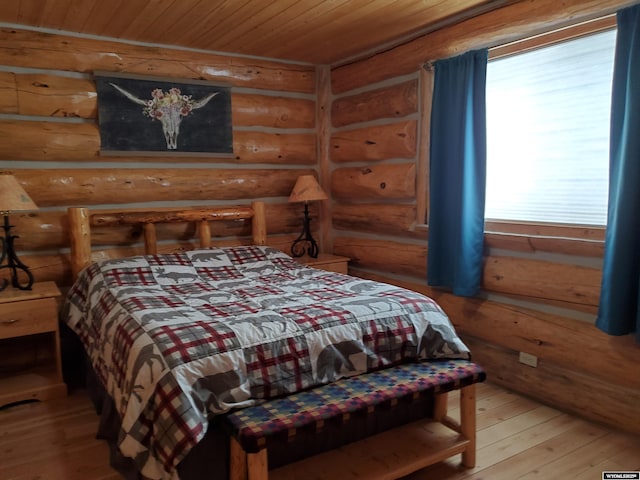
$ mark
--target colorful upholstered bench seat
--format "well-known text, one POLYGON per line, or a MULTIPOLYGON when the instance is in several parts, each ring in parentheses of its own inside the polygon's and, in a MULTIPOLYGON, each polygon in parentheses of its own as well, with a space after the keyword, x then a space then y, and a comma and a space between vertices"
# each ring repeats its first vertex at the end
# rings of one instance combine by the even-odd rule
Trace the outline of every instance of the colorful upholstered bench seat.
MULTIPOLYGON (((463 454, 463 465, 472 466, 475 462, 475 398, 472 387, 475 383, 485 381, 485 371, 478 365, 468 360, 444 360, 438 361, 405 364, 348 378, 329 384, 230 413, 225 420, 232 434, 231 479, 238 480, 248 478, 252 480, 268 478, 267 455, 266 445, 269 437, 286 434, 291 438, 298 429, 364 411, 373 411, 380 405, 429 392, 434 394, 434 419, 459 433, 455 448, 448 450, 463 454), (461 389, 461 417, 459 423, 446 416, 446 392, 461 389)), ((439 461, 451 455, 447 455, 434 461, 439 461)))

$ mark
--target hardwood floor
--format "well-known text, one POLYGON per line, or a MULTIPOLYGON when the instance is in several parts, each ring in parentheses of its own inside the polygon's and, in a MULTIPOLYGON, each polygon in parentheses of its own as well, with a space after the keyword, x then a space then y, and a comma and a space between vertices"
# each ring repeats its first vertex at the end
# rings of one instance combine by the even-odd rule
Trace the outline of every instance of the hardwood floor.
POLYGON ((66 397, 45 402, 37 402, 18 405, 0 410, 0 480, 116 480, 122 477, 109 466, 109 450, 106 442, 95 439, 98 422, 98 418, 85 391, 81 390, 66 397))
MULTIPOLYGON (((477 467, 469 470, 459 468, 457 457, 408 476, 404 480, 516 480, 569 480, 600 480, 604 470, 623 470, 640 471, 640 437, 619 432, 580 419, 540 404, 491 384, 477 385, 477 467)), ((109 452, 105 442, 95 439, 98 419, 84 391, 77 391, 66 398, 40 403, 23 404, 0 410, 0 480, 116 480, 121 477, 109 467, 109 452)), ((450 416, 457 416, 457 393, 450 394, 450 416)))
MULTIPOLYGON (((640 471, 640 437, 624 433, 577 418, 490 384, 477 384, 477 457, 476 468, 464 469, 458 465, 459 459, 455 458, 407 476, 405 480, 526 480, 601 480, 603 471, 612 470, 640 471)), ((453 402, 456 393, 452 393, 449 398, 450 412, 455 418, 456 412, 453 402)))

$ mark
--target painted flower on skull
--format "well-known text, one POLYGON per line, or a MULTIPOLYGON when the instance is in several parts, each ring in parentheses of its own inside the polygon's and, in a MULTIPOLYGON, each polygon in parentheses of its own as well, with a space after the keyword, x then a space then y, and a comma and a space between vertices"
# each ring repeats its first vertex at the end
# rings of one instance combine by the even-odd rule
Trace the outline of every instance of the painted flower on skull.
POLYGON ((167 92, 157 88, 151 92, 151 99, 147 101, 142 113, 150 118, 160 120, 165 115, 169 114, 170 111, 173 111, 184 117, 188 115, 192 112, 195 102, 190 95, 182 95, 179 88, 173 87, 167 92))

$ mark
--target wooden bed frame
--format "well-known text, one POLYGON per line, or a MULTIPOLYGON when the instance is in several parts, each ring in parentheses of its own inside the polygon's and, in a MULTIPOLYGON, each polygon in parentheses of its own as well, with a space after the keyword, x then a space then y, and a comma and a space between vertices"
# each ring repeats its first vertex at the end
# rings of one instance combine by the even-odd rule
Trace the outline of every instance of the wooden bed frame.
POLYGON ((120 225, 141 225, 144 237, 144 254, 158 254, 158 249, 155 225, 161 223, 174 223, 197 222, 199 229, 199 243, 201 248, 207 248, 211 246, 211 232, 209 221, 251 220, 252 228, 252 245, 265 245, 267 237, 265 211, 264 202, 255 201, 249 206, 240 206, 202 207, 194 209, 170 210, 128 210, 117 213, 91 213, 87 207, 72 207, 68 209, 71 253, 70 257, 73 279, 77 278, 79 272, 91 262, 93 258, 91 238, 91 228, 99 226, 106 227, 120 225))
MULTIPOLYGON (((458 454, 462 454, 462 464, 467 468, 475 466, 475 385, 471 385, 460 389, 460 421, 447 416, 447 393, 435 394, 433 417, 427 421, 412 424, 356 442, 346 450, 342 448, 278 469, 274 479, 299 479, 300 468, 317 470, 322 465, 332 461, 343 462, 345 452, 353 452, 354 448, 361 452, 359 462, 364 467, 376 461, 376 455, 388 445, 397 443, 401 447, 397 450, 389 472, 376 472, 375 478, 394 479, 398 473, 403 475, 458 454), (430 423, 455 434, 445 439, 443 430, 436 430, 437 441, 425 439, 414 446, 402 441, 403 433, 419 431, 421 435, 431 430, 430 423)), ((92 251, 91 227, 103 227, 127 225, 140 226, 143 233, 145 254, 157 254, 159 249, 156 234, 156 224, 195 222, 198 226, 199 247, 204 248, 211 247, 211 234, 210 221, 251 220, 252 245, 266 245, 267 237, 264 202, 255 201, 249 206, 225 206, 201 207, 193 209, 141 210, 130 210, 114 213, 92 213, 86 207, 72 207, 68 209, 71 243, 71 264, 74 281, 82 269, 96 259, 111 258, 123 250, 118 250, 112 255, 92 251)), ((231 442, 232 465, 252 463, 255 456, 247 456, 231 442)), ((232 479, 244 480, 249 472, 243 468, 231 472, 232 479)), ((266 450, 258 458, 258 470, 266 473, 266 450)), ((266 480, 267 474, 261 473, 248 477, 266 480)), ((160 253, 168 253, 174 249, 160 253)))

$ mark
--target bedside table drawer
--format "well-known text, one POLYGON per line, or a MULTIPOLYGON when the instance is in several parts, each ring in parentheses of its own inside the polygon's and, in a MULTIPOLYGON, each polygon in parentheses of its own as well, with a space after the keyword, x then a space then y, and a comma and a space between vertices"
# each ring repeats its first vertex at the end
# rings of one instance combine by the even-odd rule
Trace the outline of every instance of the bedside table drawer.
POLYGON ((3 372, 0 376, 0 407, 12 403, 27 400, 46 400, 66 395, 67 390, 63 379, 60 346, 60 336, 58 328, 58 300, 61 294, 55 282, 35 282, 30 290, 6 289, 0 292, 0 339, 9 356, 0 358, 0 368, 3 372), (47 349, 46 353, 35 355, 33 359, 19 355, 23 348, 38 350, 47 349))
POLYGON ((294 258, 294 260, 307 266, 332 272, 348 274, 348 263, 350 259, 347 257, 338 256, 324 253, 320 253, 316 259, 308 256, 305 256, 294 258))
POLYGON ((55 300, 48 298, 0 305, 0 339, 11 338, 57 330, 57 306, 55 300))
POLYGON ((348 274, 348 267, 347 262, 344 261, 332 262, 315 265, 313 267, 331 272, 339 273, 348 274))

